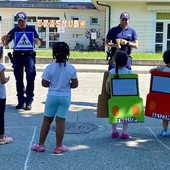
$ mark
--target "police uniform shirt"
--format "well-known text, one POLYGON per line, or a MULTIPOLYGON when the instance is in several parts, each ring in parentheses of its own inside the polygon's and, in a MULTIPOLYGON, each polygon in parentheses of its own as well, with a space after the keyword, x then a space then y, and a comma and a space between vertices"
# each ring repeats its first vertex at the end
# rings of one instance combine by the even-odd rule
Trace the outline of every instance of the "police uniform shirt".
MULTIPOLYGON (((132 42, 136 40, 137 40, 137 34, 135 30, 129 27, 128 27, 124 29, 121 28, 120 23, 119 25, 110 29, 106 37, 106 39, 110 40, 111 42, 112 40, 112 43, 116 44, 116 39, 121 38, 119 39, 124 39, 128 41, 132 42)), ((131 50, 129 50, 130 47, 126 45, 121 45, 121 50, 126 52, 131 50)), ((115 46, 114 48, 113 46, 112 50, 116 50, 115 46)))
MULTIPOLYGON (((7 34, 10 36, 9 42, 10 41, 11 41, 15 39, 15 33, 18 32, 23 32, 20 28, 18 26, 14 28, 7 34)), ((39 40, 39 37, 36 30, 31 26, 26 25, 25 31, 24 32, 29 32, 33 32, 34 34, 34 38, 38 38, 39 40)))

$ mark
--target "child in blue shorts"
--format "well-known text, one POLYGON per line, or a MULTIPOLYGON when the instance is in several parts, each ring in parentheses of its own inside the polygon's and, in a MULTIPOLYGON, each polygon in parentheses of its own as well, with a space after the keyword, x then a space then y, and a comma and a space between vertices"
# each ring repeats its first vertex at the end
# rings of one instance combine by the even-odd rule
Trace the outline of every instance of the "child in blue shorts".
POLYGON ((57 60, 56 61, 48 65, 45 69, 42 75, 42 86, 45 87, 49 88, 47 98, 45 103, 45 107, 43 123, 42 124, 39 138, 39 142, 36 144, 32 145, 31 149, 35 151, 41 152, 45 151, 45 147, 44 144, 50 128, 50 126, 55 116, 56 128, 56 146, 53 152, 53 153, 58 154, 63 153, 61 152, 65 152, 69 149, 64 145, 62 145, 64 135, 65 127, 65 120, 67 116, 68 110, 70 106, 71 102, 71 88, 77 88, 78 86, 77 72, 74 66, 68 62, 68 57, 70 52, 69 47, 66 42, 58 42, 53 45, 53 58, 57 60))

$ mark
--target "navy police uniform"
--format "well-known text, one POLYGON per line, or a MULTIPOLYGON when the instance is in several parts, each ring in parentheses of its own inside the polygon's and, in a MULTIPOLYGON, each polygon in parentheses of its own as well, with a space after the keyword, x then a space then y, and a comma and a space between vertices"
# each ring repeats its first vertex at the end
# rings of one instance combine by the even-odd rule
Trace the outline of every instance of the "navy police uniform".
MULTIPOLYGON (((26 103, 26 106, 30 105, 32 103, 34 95, 34 84, 36 73, 35 63, 36 61, 36 54, 34 50, 33 52, 33 48, 31 49, 23 49, 19 50, 18 48, 16 51, 16 37, 15 37, 17 32, 24 32, 18 27, 17 25, 17 27, 12 29, 8 34, 10 38, 9 41, 15 40, 14 41, 13 62, 14 74, 16 81, 16 87, 18 99, 18 109, 24 107, 23 105, 26 103), (24 85, 24 68, 25 70, 27 83, 26 88, 24 85)), ((26 27, 24 33, 29 32, 33 33, 33 38, 38 38, 39 40, 39 37, 36 31, 33 27, 26 25, 26 27)), ((26 17, 25 15, 22 17, 26 17)))
MULTIPOLYGON (((116 44, 116 39, 124 39, 131 42, 137 40, 137 34, 135 30, 129 27, 128 27, 123 30, 120 25, 120 23, 118 26, 114 27, 109 30, 107 35, 106 38, 107 39, 111 41, 112 41, 112 43, 116 44)), ((132 48, 127 45, 121 45, 121 49, 119 49, 127 53, 129 57, 128 56, 128 61, 127 68, 131 69, 132 60, 131 51, 132 53, 132 48)), ((111 54, 109 55, 113 56, 117 49, 118 48, 112 47, 110 51, 111 54)), ((110 64, 112 63, 109 60, 109 70, 115 66, 110 64)))

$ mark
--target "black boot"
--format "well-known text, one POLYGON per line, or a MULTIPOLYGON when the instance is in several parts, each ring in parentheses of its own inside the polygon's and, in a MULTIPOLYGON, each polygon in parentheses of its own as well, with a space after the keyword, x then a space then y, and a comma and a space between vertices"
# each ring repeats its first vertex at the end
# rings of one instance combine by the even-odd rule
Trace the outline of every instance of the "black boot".
POLYGON ((28 103, 26 103, 26 105, 24 109, 27 110, 31 110, 32 108, 32 102, 28 103))
POLYGON ((24 109, 25 105, 25 97, 21 98, 18 100, 18 106, 17 104, 16 109, 24 109))
POLYGON ((25 103, 23 102, 19 102, 17 106, 16 105, 16 109, 24 109, 25 103))

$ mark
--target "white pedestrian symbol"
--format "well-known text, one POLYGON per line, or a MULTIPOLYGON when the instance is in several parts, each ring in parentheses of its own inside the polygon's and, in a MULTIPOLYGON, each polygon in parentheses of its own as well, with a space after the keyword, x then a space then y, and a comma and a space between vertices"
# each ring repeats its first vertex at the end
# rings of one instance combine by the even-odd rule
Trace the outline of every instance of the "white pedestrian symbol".
POLYGON ((32 47, 32 44, 31 43, 27 37, 25 33, 24 33, 20 39, 17 45, 16 46, 17 48, 22 47, 28 48, 26 47, 32 47))

